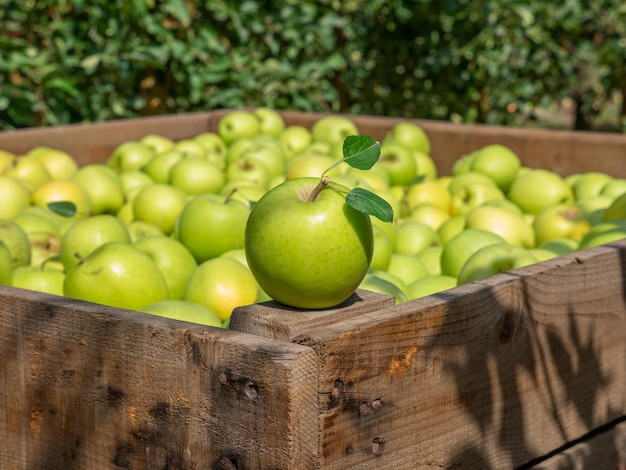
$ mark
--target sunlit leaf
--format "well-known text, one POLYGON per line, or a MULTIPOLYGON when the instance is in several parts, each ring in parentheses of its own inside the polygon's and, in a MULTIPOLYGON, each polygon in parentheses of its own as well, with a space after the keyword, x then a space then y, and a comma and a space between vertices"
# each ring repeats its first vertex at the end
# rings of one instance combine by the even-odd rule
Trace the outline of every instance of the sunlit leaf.
POLYGON ((365 136, 359 135, 357 136, 348 136, 344 139, 343 148, 344 161, 354 168, 365 170, 370 169, 376 162, 380 155, 380 143, 370 136, 365 136))
POLYGON ((353 188, 346 196, 346 201, 350 206, 359 211, 376 217, 385 222, 393 222, 394 211, 388 202, 379 196, 363 188, 353 188))

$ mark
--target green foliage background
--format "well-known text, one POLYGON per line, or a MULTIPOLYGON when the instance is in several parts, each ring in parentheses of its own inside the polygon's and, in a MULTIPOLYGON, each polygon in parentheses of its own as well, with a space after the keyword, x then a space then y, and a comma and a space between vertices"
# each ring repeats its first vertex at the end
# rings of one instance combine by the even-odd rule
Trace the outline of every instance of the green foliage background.
POLYGON ((531 2, 519 0, 284 0, 211 0, 194 2, 182 0, 0 0, 0 129, 214 109, 264 105, 280 109, 386 115, 514 125, 531 124, 536 107, 548 108, 566 98, 576 106, 575 128, 587 130, 611 102, 620 105, 610 125, 623 131, 623 96, 626 90, 626 4, 617 0, 565 0, 561 2, 531 2))

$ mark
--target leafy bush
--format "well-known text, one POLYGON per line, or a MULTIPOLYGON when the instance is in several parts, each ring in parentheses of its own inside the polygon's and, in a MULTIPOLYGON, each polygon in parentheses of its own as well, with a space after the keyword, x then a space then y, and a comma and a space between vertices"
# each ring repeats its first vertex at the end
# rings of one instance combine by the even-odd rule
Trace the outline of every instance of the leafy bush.
POLYGON ((578 105, 578 128, 586 128, 614 93, 626 89, 623 51, 626 44, 626 6, 616 0, 552 2, 527 2, 520 0, 369 0, 264 1, 240 0, 207 0, 193 3, 182 0, 0 0, 0 51, 0 128, 46 125, 156 114, 264 105, 281 109, 376 114, 516 125, 531 117, 535 108, 569 97, 578 105))

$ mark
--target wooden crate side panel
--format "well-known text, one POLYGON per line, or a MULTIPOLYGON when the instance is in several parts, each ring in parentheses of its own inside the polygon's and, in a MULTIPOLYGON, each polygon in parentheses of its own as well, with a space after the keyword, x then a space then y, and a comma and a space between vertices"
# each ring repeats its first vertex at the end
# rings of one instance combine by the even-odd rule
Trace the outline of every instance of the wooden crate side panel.
POLYGON ((0 443, 0 467, 4 470, 61 468, 71 470, 184 468, 189 469, 222 469, 315 468, 317 464, 317 368, 315 353, 308 348, 224 330, 185 323, 16 289, 0 288, 0 443))
POLYGON ((316 349, 321 360, 320 387, 321 467, 330 469, 355 468, 394 468, 403 469, 454 468, 487 469, 516 468, 626 414, 626 341, 626 307, 625 297, 626 241, 611 247, 595 248, 463 286, 419 300, 347 318, 338 323, 311 330, 297 340, 316 349))
POLYGON ((567 449, 530 468, 534 470, 580 470, 595 469, 626 470, 626 422, 622 422, 567 449))

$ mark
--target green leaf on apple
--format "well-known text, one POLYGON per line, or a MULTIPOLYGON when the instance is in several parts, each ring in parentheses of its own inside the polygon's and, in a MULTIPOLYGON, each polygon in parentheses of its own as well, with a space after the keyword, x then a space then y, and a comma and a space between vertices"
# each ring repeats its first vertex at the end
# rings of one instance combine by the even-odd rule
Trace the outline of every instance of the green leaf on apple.
POLYGON ((380 155, 380 143, 370 136, 354 135, 352 136, 347 136, 343 143, 343 160, 352 167, 363 170, 369 170, 376 162, 380 155))
POLYGON ((63 217, 70 218, 76 215, 77 211, 76 205, 72 202, 68 201, 59 201, 55 202, 51 202, 47 204, 47 207, 53 212, 63 217))
POLYGON ((392 222, 394 214, 393 210, 389 203, 379 196, 363 188, 353 188, 346 196, 346 201, 350 206, 359 211, 376 217, 385 222, 392 222))

